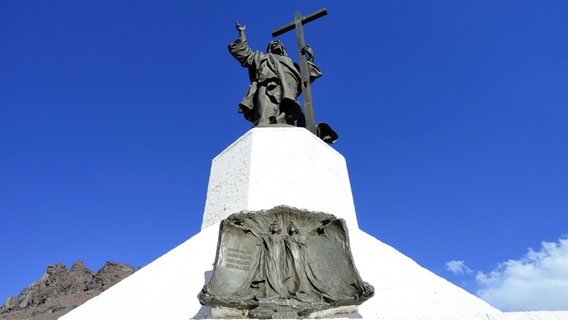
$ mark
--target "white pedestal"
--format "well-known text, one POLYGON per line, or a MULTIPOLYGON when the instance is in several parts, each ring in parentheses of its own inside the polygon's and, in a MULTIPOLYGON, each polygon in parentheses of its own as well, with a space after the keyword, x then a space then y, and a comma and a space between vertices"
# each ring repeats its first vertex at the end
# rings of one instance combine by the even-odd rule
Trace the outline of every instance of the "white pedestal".
POLYGON ((210 318, 212 309, 199 304, 197 295, 210 277, 214 261, 219 228, 217 222, 230 214, 244 210, 268 209, 281 204, 333 214, 346 220, 349 229, 353 258, 363 280, 375 286, 375 296, 359 306, 358 314, 344 317, 361 317, 365 319, 404 320, 529 320, 568 320, 568 312, 535 312, 503 313, 476 297, 423 268, 396 250, 358 229, 345 161, 341 155, 304 129, 300 128, 255 128, 247 133, 213 160, 202 231, 185 242, 101 294, 61 318, 65 320, 92 320, 109 319, 132 320, 181 320, 210 318))
POLYGON ((296 127, 253 128, 226 149, 213 160, 202 226, 202 230, 234 213, 244 210, 253 210, 270 209, 280 204, 309 210, 329 213, 346 220, 349 230, 358 228, 346 163, 342 155, 305 129, 296 127))

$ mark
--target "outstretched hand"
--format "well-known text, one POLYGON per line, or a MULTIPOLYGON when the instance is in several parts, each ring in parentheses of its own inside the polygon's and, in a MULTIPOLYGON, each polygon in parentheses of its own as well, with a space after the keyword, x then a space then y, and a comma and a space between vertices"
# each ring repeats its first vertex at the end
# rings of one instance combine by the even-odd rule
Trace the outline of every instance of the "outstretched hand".
POLYGON ((310 62, 314 62, 314 55, 313 50, 309 45, 305 45, 301 50, 301 52, 304 56, 305 54, 307 58, 310 62))
POLYGON ((235 21, 236 25, 236 29, 240 32, 244 32, 246 29, 246 25, 242 26, 243 25, 240 25, 238 21, 235 21))

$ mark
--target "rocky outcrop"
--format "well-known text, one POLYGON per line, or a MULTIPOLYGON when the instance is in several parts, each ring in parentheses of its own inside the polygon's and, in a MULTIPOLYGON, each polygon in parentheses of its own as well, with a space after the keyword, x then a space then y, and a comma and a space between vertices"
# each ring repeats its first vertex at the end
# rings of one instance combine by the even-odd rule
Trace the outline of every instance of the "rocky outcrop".
POLYGON ((0 308, 0 320, 21 320, 47 320, 56 319, 117 283, 136 271, 132 266, 113 262, 108 262, 96 273, 88 269, 83 262, 79 260, 69 269, 62 263, 48 266, 45 274, 37 281, 32 284, 15 297, 8 298, 0 308))
POLYGON ((107 262, 94 276, 92 280, 86 284, 87 291, 91 290, 95 290, 103 291, 109 288, 123 279, 132 274, 135 270, 129 265, 111 262, 107 262))

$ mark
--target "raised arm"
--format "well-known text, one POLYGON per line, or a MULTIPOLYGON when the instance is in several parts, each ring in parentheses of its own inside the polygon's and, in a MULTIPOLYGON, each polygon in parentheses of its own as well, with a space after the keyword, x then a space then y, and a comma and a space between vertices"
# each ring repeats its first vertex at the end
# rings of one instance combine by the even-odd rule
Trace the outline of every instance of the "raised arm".
POLYGON ((239 34, 238 38, 229 44, 228 48, 230 53, 240 62, 243 67, 250 67, 254 62, 254 52, 249 48, 245 32, 247 27, 240 25, 237 20, 235 24, 237 30, 239 34))
POLYGON ((246 25, 244 26, 240 25, 238 21, 235 21, 237 31, 239 32, 239 37, 244 38, 246 38, 245 32, 246 30, 246 25))

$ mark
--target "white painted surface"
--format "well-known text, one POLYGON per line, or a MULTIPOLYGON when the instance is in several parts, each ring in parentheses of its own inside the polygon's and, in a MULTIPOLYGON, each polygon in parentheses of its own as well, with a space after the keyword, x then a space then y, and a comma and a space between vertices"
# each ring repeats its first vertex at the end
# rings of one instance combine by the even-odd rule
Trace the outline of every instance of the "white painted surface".
MULTIPOLYGON (((201 306, 197 299, 197 295, 205 283, 206 274, 212 270, 218 233, 218 224, 208 228, 108 290, 61 318, 65 320, 146 320, 176 320, 208 317, 210 310, 201 306)), ((354 259, 363 279, 375 286, 376 295, 359 307, 359 315, 366 319, 508 319, 557 319, 555 318, 520 318, 516 317, 502 318, 503 314, 478 298, 457 287, 423 268, 391 247, 358 229, 350 234, 354 259)))
POLYGON ((285 205, 313 211, 320 211, 333 214, 346 220, 348 226, 354 229, 358 228, 355 211, 346 163, 343 156, 304 128, 290 127, 278 127, 276 128, 253 128, 226 149, 213 160, 206 201, 202 229, 225 218, 229 215, 244 210, 253 210, 270 209, 279 205, 285 205))
MULTIPOLYGON (((485 302, 423 268, 410 259, 394 249, 360 230, 356 230, 350 235, 353 254, 357 266, 363 279, 375 286, 375 296, 359 307, 359 315, 365 319, 406 320, 439 320, 452 319, 467 320, 471 319, 496 320, 568 320, 568 312, 528 312, 502 313, 485 302)), ((197 299, 197 295, 205 283, 206 275, 212 270, 218 233, 218 225, 215 225, 200 232, 200 233, 119 283, 61 318, 65 320, 185 320, 195 318, 206 318, 211 310, 200 305, 197 299)))
POLYGON ((481 319, 486 320, 568 320, 568 312, 548 312, 502 313, 485 302, 423 268, 396 250, 358 229, 345 161, 337 152, 302 128, 257 128, 250 131, 228 148, 213 161, 202 231, 185 242, 111 288, 61 318, 67 320, 183 320, 209 317, 210 309, 199 304, 197 296, 210 275, 214 261, 218 234, 218 221, 232 213, 244 210, 268 209, 283 204, 311 210, 332 213, 348 221, 352 253, 362 278, 375 287, 375 296, 360 306, 358 316, 366 319, 411 320, 481 319))

